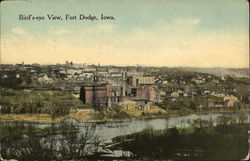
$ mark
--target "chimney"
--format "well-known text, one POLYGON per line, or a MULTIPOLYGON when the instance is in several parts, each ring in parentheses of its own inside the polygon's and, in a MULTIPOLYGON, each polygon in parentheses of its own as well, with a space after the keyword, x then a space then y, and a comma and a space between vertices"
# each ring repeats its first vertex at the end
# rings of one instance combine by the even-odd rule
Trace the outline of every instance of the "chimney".
POLYGON ((125 82, 126 80, 126 74, 124 70, 122 73, 122 96, 125 96, 126 86, 125 82))

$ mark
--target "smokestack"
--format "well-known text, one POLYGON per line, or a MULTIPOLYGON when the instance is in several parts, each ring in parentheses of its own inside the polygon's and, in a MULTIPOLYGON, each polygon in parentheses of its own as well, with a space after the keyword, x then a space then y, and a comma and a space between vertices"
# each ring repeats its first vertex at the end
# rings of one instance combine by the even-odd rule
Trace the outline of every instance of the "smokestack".
POLYGON ((122 96, 125 96, 126 86, 125 88, 126 84, 125 86, 126 76, 124 70, 122 73, 122 96))
POLYGON ((98 74, 95 74, 93 78, 94 83, 95 82, 98 82, 99 76, 98 78, 98 74))

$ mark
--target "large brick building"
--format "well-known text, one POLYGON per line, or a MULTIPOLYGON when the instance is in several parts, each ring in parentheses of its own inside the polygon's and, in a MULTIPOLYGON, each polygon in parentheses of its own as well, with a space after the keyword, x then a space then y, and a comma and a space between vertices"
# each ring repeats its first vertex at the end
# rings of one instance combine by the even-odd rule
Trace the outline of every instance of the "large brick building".
POLYGON ((128 95, 122 94, 125 92, 122 92, 124 87, 124 86, 117 88, 113 88, 111 84, 107 83, 96 83, 92 84, 86 84, 82 86, 81 85, 80 94, 80 98, 83 102, 85 104, 95 108, 101 108, 112 107, 112 105, 116 104, 116 103, 128 100, 134 101, 138 102, 142 104, 147 104, 152 103, 157 101, 156 96, 156 91, 154 87, 150 86, 138 86, 134 88, 132 88, 128 95))
POLYGON ((119 102, 119 98, 115 93, 112 89, 112 85, 107 83, 102 83, 104 84, 89 84, 81 86, 80 93, 80 98, 83 102, 84 104, 91 105, 91 106, 99 108, 110 107, 112 106, 112 104, 119 102))

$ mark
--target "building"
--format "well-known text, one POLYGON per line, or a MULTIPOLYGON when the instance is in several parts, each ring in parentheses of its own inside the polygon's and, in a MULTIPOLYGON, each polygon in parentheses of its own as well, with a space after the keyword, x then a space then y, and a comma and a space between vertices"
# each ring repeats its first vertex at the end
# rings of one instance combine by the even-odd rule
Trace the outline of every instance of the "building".
POLYGON ((156 90, 152 87, 139 87, 135 88, 132 88, 131 91, 130 97, 127 97, 131 100, 136 101, 143 101, 152 102, 156 102, 156 90))
POLYGON ((234 96, 230 95, 232 96, 227 96, 223 97, 224 105, 228 107, 232 107, 236 104, 235 103, 239 102, 238 98, 234 96))
POLYGON ((154 87, 142 86, 138 86, 140 87, 132 88, 131 91, 130 96, 127 96, 123 97, 123 101, 134 101, 138 103, 139 103, 139 109, 143 110, 150 109, 150 105, 153 103, 157 102, 157 93, 154 87))
MULTIPOLYGON (((117 82, 113 80, 108 82, 111 82, 109 83, 101 83, 97 81, 99 80, 94 78, 95 83, 82 85, 80 89, 80 98, 83 102, 84 104, 89 105, 96 108, 101 108, 112 107, 112 105, 119 103, 117 102, 128 101, 135 101, 141 104, 145 104, 145 107, 152 103, 157 101, 156 92, 155 88, 151 86, 147 86, 154 83, 154 77, 132 77, 132 83, 136 83, 136 85, 131 87, 126 85, 126 73, 122 71, 122 79, 117 82)), ((98 77, 98 75, 95 76, 98 77)))
POLYGON ((179 89, 184 92, 187 93, 191 92, 190 91, 190 87, 188 86, 180 86, 180 88, 179 89))
POLYGON ((52 84, 54 80, 46 75, 44 75, 42 76, 37 79, 38 83, 52 84))
POLYGON ((144 73, 143 72, 133 71, 127 71, 126 74, 127 77, 135 76, 138 77, 142 77, 144 73))
POLYGON ((151 77, 147 76, 149 77, 143 77, 132 76, 128 77, 128 84, 132 86, 145 85, 153 85, 155 81, 155 77, 151 77))
POLYGON ((224 103, 225 106, 228 107, 233 107, 234 106, 236 101, 230 100, 226 100, 224 103))
POLYGON ((175 91, 171 93, 170 96, 174 98, 180 97, 179 96, 179 92, 175 91))
POLYGON ((234 96, 230 95, 232 96, 225 96, 223 97, 223 101, 231 100, 235 102, 236 101, 238 101, 238 98, 234 96))
POLYGON ((100 108, 111 107, 114 103, 118 103, 120 98, 116 94, 112 89, 112 85, 107 83, 98 83, 94 84, 88 84, 81 86, 80 91, 80 98, 83 102, 85 104, 92 106, 96 108, 100 108))

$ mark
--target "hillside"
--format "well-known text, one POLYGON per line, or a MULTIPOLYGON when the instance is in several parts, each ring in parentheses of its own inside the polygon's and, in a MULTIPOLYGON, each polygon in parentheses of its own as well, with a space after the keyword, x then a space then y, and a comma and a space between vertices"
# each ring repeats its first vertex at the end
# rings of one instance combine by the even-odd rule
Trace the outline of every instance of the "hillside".
POLYGON ((245 68, 197 68, 185 67, 185 68, 183 67, 178 68, 185 71, 191 71, 196 72, 207 73, 212 74, 218 76, 222 76, 229 75, 233 77, 248 77, 249 79, 249 69, 245 68))

